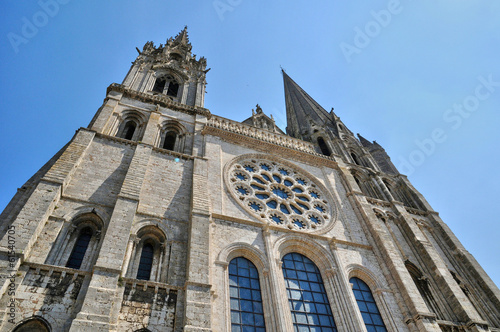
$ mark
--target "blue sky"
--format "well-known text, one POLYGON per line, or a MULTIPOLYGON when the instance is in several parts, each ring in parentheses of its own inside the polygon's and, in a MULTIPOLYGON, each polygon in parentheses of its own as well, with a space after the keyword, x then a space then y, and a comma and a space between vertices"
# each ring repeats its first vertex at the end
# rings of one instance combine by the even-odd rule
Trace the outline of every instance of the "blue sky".
POLYGON ((266 114, 272 113, 280 127, 285 128, 285 103, 280 66, 328 111, 334 107, 337 114, 352 131, 381 144, 395 163, 425 197, 499 286, 500 223, 497 210, 500 194, 500 175, 496 168, 499 164, 500 118, 500 2, 490 1, 408 0, 374 1, 259 1, 239 0, 193 1, 95 1, 59 0, 59 8, 45 7, 51 15, 43 14, 42 4, 52 0, 23 2, 7 0, 0 3, 0 87, 1 120, 0 125, 0 209, 4 208, 19 187, 71 138, 77 128, 87 126, 102 102, 108 84, 122 81, 137 53, 135 47, 141 48, 147 40, 160 44, 187 25, 194 54, 208 58, 206 106, 212 113, 241 121, 249 116, 258 102, 266 114))

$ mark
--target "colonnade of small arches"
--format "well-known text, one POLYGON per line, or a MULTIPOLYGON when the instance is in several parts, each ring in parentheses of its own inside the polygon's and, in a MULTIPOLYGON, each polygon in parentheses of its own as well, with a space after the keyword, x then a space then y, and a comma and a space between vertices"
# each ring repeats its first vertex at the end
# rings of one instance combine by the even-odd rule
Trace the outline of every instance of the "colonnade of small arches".
MULTIPOLYGON (((105 225, 102 219, 94 212, 88 212, 76 216, 62 228, 44 263, 51 265, 62 266, 78 270, 88 270, 96 263, 105 231, 105 225)), ((160 222, 147 220, 136 223, 131 233, 124 263, 122 276, 131 278, 161 282, 166 282, 166 271, 168 267, 165 266, 166 244, 167 239, 166 232, 160 222)))
MULTIPOLYGON (((380 289, 380 284, 369 270, 362 266, 352 265, 347 267, 348 284, 342 289, 337 289, 338 283, 331 281, 338 272, 333 259, 327 251, 315 241, 293 236, 287 236, 276 242, 275 246, 279 255, 276 273, 279 286, 273 283, 269 275, 272 269, 266 255, 258 249, 246 243, 233 243, 221 251, 218 256, 219 265, 225 266, 226 289, 225 294, 227 329, 231 331, 244 331, 248 329, 254 331, 272 330, 274 315, 288 315, 295 331, 337 331, 337 323, 347 317, 339 317, 345 310, 343 301, 339 301, 335 292, 352 292, 351 299, 356 302, 359 314, 368 331, 388 331, 385 321, 391 320, 386 304, 381 303, 379 292, 373 292, 380 289), (273 294, 279 294, 287 303, 276 303, 273 294)), ((389 321, 388 326, 394 325, 389 321)))
MULTIPOLYGON (((157 147, 168 150, 183 153, 185 152, 185 143, 188 132, 186 128, 182 124, 175 120, 165 120, 159 125, 154 144, 157 147)), ((121 113, 118 118, 119 124, 112 135, 126 140, 135 141, 141 141, 144 134, 148 119, 145 115, 138 111, 132 110, 128 110, 121 113)))
POLYGON ((355 168, 351 168, 351 174, 360 190, 365 195, 376 199, 388 201, 398 201, 409 207, 422 210, 426 210, 421 201, 403 181, 393 179, 386 177, 379 177, 374 173, 367 173, 355 168))

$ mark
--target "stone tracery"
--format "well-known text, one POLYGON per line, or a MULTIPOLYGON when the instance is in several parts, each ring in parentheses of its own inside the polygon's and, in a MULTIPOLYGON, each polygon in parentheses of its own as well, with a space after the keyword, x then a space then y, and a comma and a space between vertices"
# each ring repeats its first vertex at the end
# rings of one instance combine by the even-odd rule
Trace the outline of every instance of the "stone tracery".
POLYGON ((312 231, 323 229, 325 225, 330 223, 332 206, 321 188, 312 178, 289 166, 267 159, 248 158, 240 160, 232 164, 227 175, 231 193, 244 208, 258 218, 271 224, 298 230, 312 231))

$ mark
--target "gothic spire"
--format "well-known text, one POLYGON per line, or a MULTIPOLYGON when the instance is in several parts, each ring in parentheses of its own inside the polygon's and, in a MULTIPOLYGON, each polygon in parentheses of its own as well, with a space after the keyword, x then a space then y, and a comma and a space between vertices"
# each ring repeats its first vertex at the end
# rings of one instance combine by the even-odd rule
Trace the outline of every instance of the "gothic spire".
POLYGON ((167 40, 167 48, 171 50, 175 49, 180 50, 184 52, 190 52, 192 48, 192 45, 190 44, 187 30, 187 26, 185 26, 183 30, 180 32, 173 38, 172 37, 167 40))
POLYGON ((332 116, 311 97, 282 70, 284 83, 287 120, 287 133, 293 137, 304 138, 308 136, 311 132, 312 127, 321 127, 330 126, 332 123, 332 116))
POLYGON ((182 31, 174 38, 174 43, 179 44, 186 45, 190 44, 189 41, 187 30, 187 24, 182 31))

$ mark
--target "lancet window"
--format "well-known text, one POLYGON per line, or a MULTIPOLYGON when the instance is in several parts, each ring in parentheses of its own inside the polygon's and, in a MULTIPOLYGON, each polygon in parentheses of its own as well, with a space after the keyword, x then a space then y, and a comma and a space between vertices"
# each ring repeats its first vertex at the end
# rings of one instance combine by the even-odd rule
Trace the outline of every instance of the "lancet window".
POLYGON ((103 227, 103 222, 95 213, 87 213, 78 217, 62 229, 58 238, 55 242, 46 260, 46 264, 64 266, 75 269, 87 270, 94 264, 97 257, 101 236, 101 231, 103 227))
POLYGON ((250 331, 261 332, 265 331, 265 325, 260 285, 258 272, 254 264, 244 257, 238 257, 231 260, 229 267, 230 306, 231 310, 231 325, 232 331, 250 331))
POLYGON ((369 286, 363 281, 358 278, 354 277, 350 279, 350 283, 354 286, 352 288, 360 311, 364 322, 368 332, 386 332, 387 330, 383 321, 381 315, 369 286))
POLYGON ((293 324, 295 331, 337 331, 329 302, 320 272, 316 265, 309 258, 297 253, 291 253, 283 256, 283 270, 289 303, 292 315, 293 324))
POLYGON ((156 80, 152 91, 158 93, 165 94, 172 97, 177 97, 179 90, 179 83, 172 75, 168 74, 167 75, 158 77, 156 80))

